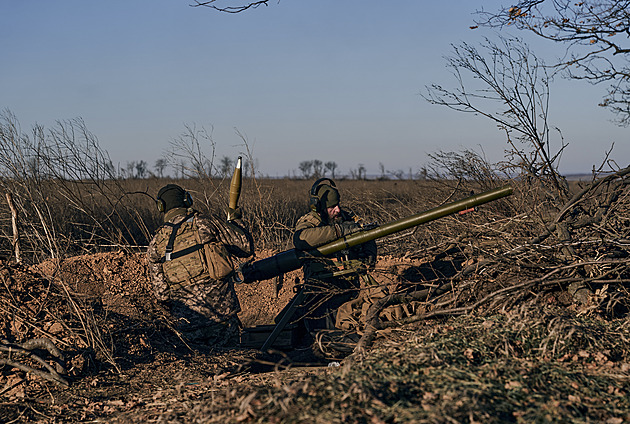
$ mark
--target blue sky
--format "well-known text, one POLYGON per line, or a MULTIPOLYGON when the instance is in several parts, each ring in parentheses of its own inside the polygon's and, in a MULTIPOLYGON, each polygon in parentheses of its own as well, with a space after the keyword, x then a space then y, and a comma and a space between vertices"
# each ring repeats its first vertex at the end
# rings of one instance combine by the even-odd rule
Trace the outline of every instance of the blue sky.
MULTIPOLYGON (((381 168, 415 172, 428 161, 427 154, 438 151, 483 150, 490 161, 500 160, 506 147, 504 136, 491 121, 428 104, 419 94, 430 83, 454 86, 443 57, 450 54, 450 44, 478 42, 494 33, 486 29, 470 30, 476 10, 482 6, 470 0, 371 2, 363 0, 284 0, 234 16, 191 6, 187 0, 111 0, 98 2, 83 0, 25 0, 0 3, 0 47, 3 55, 0 70, 0 108, 13 111, 25 132, 35 123, 51 126, 55 121, 81 117, 116 165, 144 159, 152 166, 190 126, 210 130, 219 156, 236 157, 245 150, 238 132, 245 136, 262 175, 277 176, 299 174, 298 163, 304 160, 336 161, 342 175, 362 163, 370 174, 378 174, 381 168)), ((606 88, 559 80, 552 86, 550 123, 561 129, 568 144, 560 168, 564 173, 585 172, 600 164, 606 151, 614 141, 613 157, 621 167, 630 163, 628 130, 611 124, 612 115, 597 106, 606 88)), ((541 57, 561 55, 559 47, 531 40, 541 57)), ((482 1, 483 8, 491 10, 501 5, 502 1, 482 1)))

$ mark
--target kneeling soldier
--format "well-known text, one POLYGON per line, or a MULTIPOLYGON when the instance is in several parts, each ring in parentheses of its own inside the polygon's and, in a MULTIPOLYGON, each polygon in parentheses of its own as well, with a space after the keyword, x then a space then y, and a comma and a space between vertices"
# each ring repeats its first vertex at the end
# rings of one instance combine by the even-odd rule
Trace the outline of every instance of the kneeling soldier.
MULTIPOLYGON (((375 265, 377 252, 375 241, 371 241, 339 252, 332 257, 312 258, 305 262, 303 269, 304 274, 306 298, 304 322, 307 330, 312 334, 322 329, 332 330, 340 327, 341 323, 350 317, 337 313, 340 307, 358 296, 360 290, 375 283, 367 270, 375 265)), ((331 179, 323 178, 315 182, 310 191, 310 203, 311 211, 298 220, 293 237, 295 249, 307 251, 363 229, 354 215, 340 207, 340 196, 335 184, 331 179)))
POLYGON ((192 208, 192 198, 187 191, 175 184, 169 184, 159 190, 157 197, 158 210, 163 214, 164 223, 157 231, 149 245, 147 253, 150 275, 156 297, 166 305, 177 320, 176 329, 191 341, 208 344, 213 347, 223 347, 238 344, 241 324, 237 314, 241 309, 234 287, 235 279, 234 258, 245 258, 253 255, 253 240, 240 218, 240 212, 235 214, 235 219, 226 222, 214 217, 203 215, 192 208))

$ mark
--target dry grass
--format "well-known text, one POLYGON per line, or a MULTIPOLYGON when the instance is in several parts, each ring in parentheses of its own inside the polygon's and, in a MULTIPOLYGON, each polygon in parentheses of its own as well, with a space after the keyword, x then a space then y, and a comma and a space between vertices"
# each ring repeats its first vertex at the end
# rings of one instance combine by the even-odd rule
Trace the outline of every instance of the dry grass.
MULTIPOLYGON (((584 190, 574 189, 575 197, 564 204, 538 202, 546 196, 524 182, 515 182, 515 195, 483 206, 475 214, 448 217, 379 241, 380 253, 417 260, 421 265, 405 269, 378 270, 402 287, 393 302, 420 302, 419 314, 399 322, 383 323, 375 312, 370 341, 338 367, 279 369, 270 373, 268 363, 279 360, 244 351, 207 354, 172 351, 175 338, 156 342, 161 326, 150 326, 150 320, 135 328, 131 339, 122 332, 115 333, 115 349, 103 349, 121 356, 127 347, 130 356, 116 357, 120 369, 105 366, 108 359, 103 355, 99 366, 77 374, 69 390, 45 385, 17 404, 4 404, 3 420, 26 418, 43 422, 71 422, 91 420, 114 422, 322 422, 392 423, 401 422, 596 422, 619 423, 629 420, 630 341, 628 337, 629 223, 626 173, 584 190), (133 349, 148 349, 165 349, 151 354, 149 362, 132 355, 133 349)), ((386 222, 469 195, 472 186, 425 181, 337 181, 345 204, 369 221, 386 222)), ((308 180, 246 180, 241 202, 259 248, 285 250, 294 221, 307 210, 308 180)), ((134 234, 150 234, 160 221, 148 194, 155 193, 165 180, 128 180, 117 203, 137 215, 126 223, 134 234)), ((228 181, 187 181, 179 182, 193 193, 198 208, 222 215, 227 201, 228 181)), ((91 331, 79 331, 93 306, 85 302, 83 315, 75 313, 70 322, 80 338, 94 335, 91 331)), ((103 329, 114 314, 95 314, 103 329)), ((83 235, 67 243, 85 247, 83 235)), ((93 210, 110 217, 111 210, 104 206, 93 210)), ((118 245, 135 241, 118 234, 118 245)), ((64 280, 50 293, 59 295, 64 280)), ((36 315, 23 316, 36 321, 36 315)))
POLYGON ((201 379, 186 379, 178 386, 174 380, 167 380, 158 393, 137 392, 133 406, 125 401, 111 407, 117 412, 105 414, 111 422, 140 422, 144 420, 168 422, 229 423, 243 422, 272 423, 444 423, 477 422, 492 423, 515 422, 596 422, 619 423, 628 421, 630 380, 628 357, 627 319, 609 322, 558 315, 558 311, 521 311, 483 318, 470 316, 449 319, 420 326, 408 326, 382 336, 368 355, 358 362, 345 362, 339 367, 280 370, 265 374, 241 373, 211 374, 201 379), (551 352, 549 342, 559 342, 563 347, 551 352))

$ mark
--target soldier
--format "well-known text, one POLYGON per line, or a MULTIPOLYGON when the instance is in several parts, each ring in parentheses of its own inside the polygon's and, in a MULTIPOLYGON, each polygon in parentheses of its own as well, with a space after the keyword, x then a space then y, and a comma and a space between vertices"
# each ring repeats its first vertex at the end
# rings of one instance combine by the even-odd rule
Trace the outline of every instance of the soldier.
POLYGON ((233 345, 239 342, 241 324, 237 314, 241 309, 234 287, 235 279, 234 258, 245 258, 253 255, 253 240, 240 218, 240 210, 232 211, 233 221, 223 221, 215 217, 205 216, 192 208, 192 196, 178 185, 169 184, 159 190, 157 197, 157 208, 163 215, 164 224, 159 228, 149 245, 147 253, 150 275, 156 297, 167 306, 177 321, 176 328, 189 340, 217 347, 233 345))
MULTIPOLYGON (((304 307, 304 323, 308 332, 313 333, 320 329, 335 330, 346 317, 337 315, 338 307, 358 297, 360 287, 374 283, 367 271, 375 265, 377 252, 375 240, 354 247, 343 250, 330 257, 309 259, 303 267, 305 284, 304 288, 307 295, 304 307)), ((340 207, 340 196, 333 179, 321 178, 314 183, 310 191, 310 212, 300 218, 297 222, 293 238, 295 249, 307 251, 363 229, 357 217, 340 207)))

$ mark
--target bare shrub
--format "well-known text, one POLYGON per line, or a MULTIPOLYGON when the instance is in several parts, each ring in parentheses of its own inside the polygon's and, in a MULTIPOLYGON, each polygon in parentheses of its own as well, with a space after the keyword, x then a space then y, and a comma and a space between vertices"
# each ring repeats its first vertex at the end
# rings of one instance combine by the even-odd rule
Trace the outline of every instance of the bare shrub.
MULTIPOLYGON (((22 131, 15 116, 6 110, 0 117, 0 188, 7 193, 11 193, 19 214, 25 251, 34 262, 50 257, 60 257, 67 253, 74 254, 106 245, 120 246, 143 244, 147 238, 147 229, 141 216, 127 201, 129 195, 115 176, 115 170, 107 154, 101 149, 95 136, 88 131, 83 121, 79 119, 57 122, 56 126, 48 130, 37 124, 29 135, 22 131)), ((2 239, 7 241, 11 236, 3 230, 2 239)))
MULTIPOLYGON (((499 129, 505 133, 508 145, 506 153, 507 160, 503 165, 506 173, 532 181, 544 188, 546 196, 552 198, 555 208, 567 200, 568 187, 558 168, 562 153, 567 146, 559 129, 554 129, 549 121, 550 78, 546 73, 544 65, 522 40, 499 37, 499 43, 486 39, 479 49, 466 43, 453 47, 453 55, 447 58, 447 63, 456 81, 456 88, 450 89, 434 84, 426 88, 425 99, 433 104, 447 107, 457 111, 478 114, 495 123, 499 129)), ((470 171, 475 170, 471 164, 465 166, 470 171)), ((436 158, 444 162, 446 158, 440 155, 436 158)))

